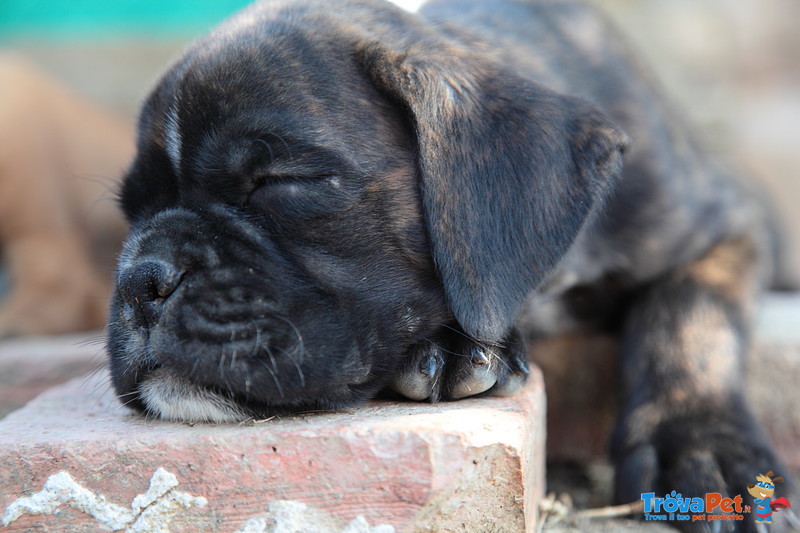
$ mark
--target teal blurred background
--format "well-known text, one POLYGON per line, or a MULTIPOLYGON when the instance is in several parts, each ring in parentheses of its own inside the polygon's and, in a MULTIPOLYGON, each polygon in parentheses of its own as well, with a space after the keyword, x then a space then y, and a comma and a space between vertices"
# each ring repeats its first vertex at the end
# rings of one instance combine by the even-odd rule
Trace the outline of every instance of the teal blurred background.
POLYGON ((126 35, 174 39, 176 34, 189 36, 205 31, 228 15, 248 4, 248 0, 120 0, 115 1, 93 0, 54 1, 50 0, 2 0, 0 4, 0 39, 31 38, 54 40, 71 39, 116 39, 126 35))
MULTIPOLYGON (((128 118, 136 113, 142 101, 159 76, 189 43, 206 33, 228 16, 250 4, 250 0, 0 0, 0 54, 11 52, 22 56, 90 100, 128 118)), ((403 7, 413 11, 423 0, 394 0, 403 7)))
POLYGON ((142 101, 159 76, 190 42, 207 32, 225 18, 251 2, 245 0, 36 0, 0 0, 0 53, 13 53, 21 56, 88 99, 128 119, 135 115, 142 101))

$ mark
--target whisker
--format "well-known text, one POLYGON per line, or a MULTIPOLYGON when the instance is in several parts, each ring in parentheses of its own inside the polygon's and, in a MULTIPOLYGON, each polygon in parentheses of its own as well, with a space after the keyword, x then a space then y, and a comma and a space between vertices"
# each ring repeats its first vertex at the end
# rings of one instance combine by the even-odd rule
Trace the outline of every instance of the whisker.
POLYGON ((510 366, 504 359, 493 352, 489 352, 492 356, 492 357, 498 361, 508 370, 513 373, 513 372, 510 366))
POLYGON ((425 337, 420 337, 424 340, 430 343, 431 344, 435 344, 439 346, 440 350, 448 354, 453 355, 459 357, 468 357, 468 355, 466 354, 454 352, 449 350, 445 348, 439 343, 434 341, 429 338, 425 337))
POLYGON ((277 378, 273 372, 269 367, 266 362, 262 360, 258 360, 260 364, 262 364, 266 370, 272 378, 276 385, 276 387, 282 399, 284 395, 282 389, 279 382, 277 378))
POLYGON ((271 164, 274 160, 274 154, 270 145, 263 139, 258 138, 254 140, 264 146, 265 146, 269 153, 269 161, 271 164))
POLYGON ((251 358, 255 357, 262 343, 261 340, 261 331, 260 327, 256 325, 256 336, 253 349, 251 353, 251 358))
MULTIPOLYGON (((90 397, 93 397, 94 399, 92 403, 93 408, 100 408, 102 401, 102 395, 98 392, 108 385, 108 379, 102 379, 104 380, 99 380, 89 392, 90 397)), ((82 390, 87 390, 87 382, 89 382, 92 376, 86 376, 81 385, 82 390)))
POLYGON ((237 360, 237 352, 238 351, 234 350, 231 357, 231 360, 229 364, 229 371, 232 373, 236 372, 235 371, 235 367, 237 360))
MULTIPOLYGON (((135 396, 125 402, 122 403, 122 406, 127 408, 128 407, 137 400, 137 397, 135 396)), ((146 415, 150 413, 149 407, 148 410, 146 413, 146 415)))
MULTIPOLYGON (((111 378, 107 376, 102 379, 97 380, 97 381, 91 389, 90 395, 94 396, 100 391, 108 387, 111 378)), ((91 381, 91 380, 95 379, 99 372, 98 371, 103 369, 99 368, 84 377, 82 381, 82 387, 86 387, 91 381)))
POLYGON ((225 374, 224 369, 226 356, 224 350, 224 344, 222 350, 222 351, 220 359, 218 366, 219 373, 221 378, 225 379, 225 374))
POLYGON ((496 346, 501 348, 505 348, 505 343, 501 342, 495 342, 490 345, 475 338, 460 330, 449 325, 444 323, 436 322, 435 324, 442 327, 450 330, 458 334, 481 347, 487 349, 491 346, 496 346))
POLYGON ((97 346, 105 344, 106 340, 105 334, 99 334, 97 335, 91 336, 84 339, 75 343, 76 346, 83 347, 90 347, 97 346))
POLYGON ((264 344, 263 347, 267 353, 270 359, 275 375, 277 375, 278 371, 276 361, 273 354, 271 350, 267 344, 264 344))
POLYGON ((289 161, 293 158, 291 150, 287 142, 278 134, 274 132, 267 132, 267 135, 269 135, 277 138, 283 145, 288 155, 289 161))
POLYGON ((188 376, 188 380, 189 378, 190 380, 195 376, 196 372, 199 367, 200 363, 200 358, 196 357, 191 370, 188 376))
POLYGON ((293 330, 297 338, 301 355, 305 354, 306 350, 305 351, 304 341, 302 335, 299 330, 290 320, 285 317, 276 314, 276 318, 280 319, 289 325, 293 330))
POLYGON ((434 322, 434 324, 443 327, 452 331, 468 339, 469 340, 473 341, 476 339, 474 339, 470 336, 464 332, 447 324, 439 322, 434 322))
POLYGON ((87 381, 92 378, 93 378, 102 372, 109 369, 109 365, 107 361, 93 369, 86 377, 86 381, 87 381))
MULTIPOLYGON (((234 347, 229 365, 229 369, 230 373, 235 373, 235 366, 237 359, 237 351, 234 347)), ((235 346, 235 332, 231 330, 231 344, 235 346)))
POLYGON ((283 353, 294 365, 298 373, 300 379, 301 387, 305 387, 305 381, 304 374, 300 365, 288 351, 277 347, 274 348, 283 353))

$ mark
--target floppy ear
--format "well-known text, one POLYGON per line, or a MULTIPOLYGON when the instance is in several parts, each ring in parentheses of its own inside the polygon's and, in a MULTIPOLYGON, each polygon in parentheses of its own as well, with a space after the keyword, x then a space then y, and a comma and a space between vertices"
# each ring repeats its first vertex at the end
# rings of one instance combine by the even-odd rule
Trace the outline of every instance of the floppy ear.
POLYGON ((511 327, 527 295, 553 270, 611 189, 621 170, 621 154, 628 142, 627 136, 588 102, 554 93, 487 59, 445 44, 420 45, 400 55, 379 44, 371 43, 358 50, 362 64, 378 89, 405 109, 410 116, 416 136, 423 208, 434 259, 452 311, 465 333, 484 341, 500 341, 511 327))

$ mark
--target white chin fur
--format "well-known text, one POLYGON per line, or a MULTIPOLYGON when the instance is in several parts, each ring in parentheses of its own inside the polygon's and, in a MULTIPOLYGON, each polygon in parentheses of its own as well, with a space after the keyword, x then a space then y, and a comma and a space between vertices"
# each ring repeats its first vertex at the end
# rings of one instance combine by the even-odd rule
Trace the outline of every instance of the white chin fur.
POLYGON ((157 369, 140 384, 140 396, 148 413, 166 420, 189 422, 211 422, 218 423, 243 421, 250 418, 233 402, 211 391, 200 389, 183 379, 175 376, 165 369, 157 369))

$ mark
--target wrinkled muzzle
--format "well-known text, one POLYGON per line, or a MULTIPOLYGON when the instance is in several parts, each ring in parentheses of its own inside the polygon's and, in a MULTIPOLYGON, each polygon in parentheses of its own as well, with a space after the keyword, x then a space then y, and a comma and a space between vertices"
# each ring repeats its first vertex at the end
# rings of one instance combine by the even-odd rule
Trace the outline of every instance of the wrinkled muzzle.
POLYGON ((253 223, 220 206, 201 212, 179 209, 166 210, 132 232, 121 256, 111 307, 108 344, 114 386, 123 403, 161 418, 191 421, 232 421, 302 409, 337 405, 373 392, 381 385, 365 355, 367 349, 354 333, 355 329, 333 295, 325 293, 304 277, 301 270, 253 223))

